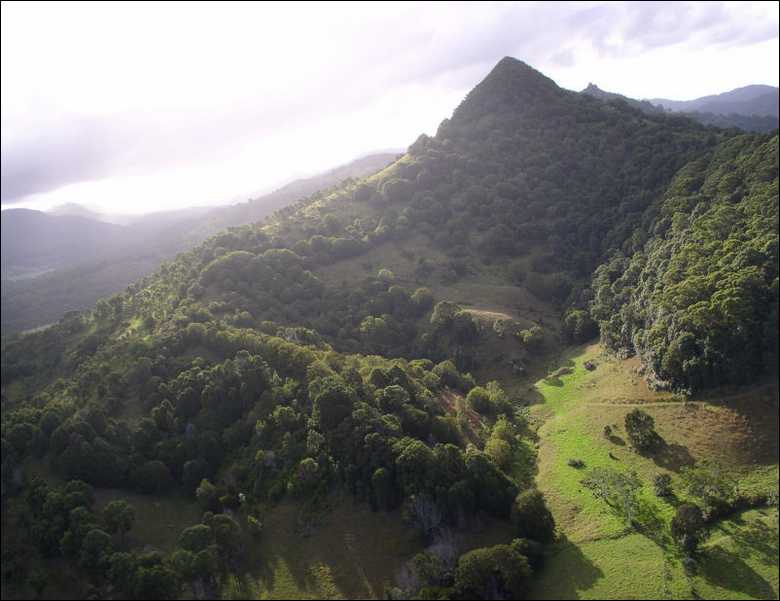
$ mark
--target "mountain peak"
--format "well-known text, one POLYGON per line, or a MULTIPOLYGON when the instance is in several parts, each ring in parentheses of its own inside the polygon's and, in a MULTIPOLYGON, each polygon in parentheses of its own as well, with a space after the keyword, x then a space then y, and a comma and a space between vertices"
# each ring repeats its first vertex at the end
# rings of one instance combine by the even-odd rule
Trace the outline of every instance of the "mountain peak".
POLYGON ((512 80, 516 83, 523 83, 527 84, 534 83, 545 85, 551 84, 557 88, 557 85, 549 78, 526 63, 518 59, 507 56, 500 60, 488 74, 480 85, 492 80, 499 79, 508 79, 512 80))
POLYGON ((555 82, 521 60, 508 56, 501 59, 484 79, 469 93, 453 115, 453 121, 471 120, 492 112, 514 111, 522 107, 550 100, 552 96, 557 96, 561 91, 555 82))

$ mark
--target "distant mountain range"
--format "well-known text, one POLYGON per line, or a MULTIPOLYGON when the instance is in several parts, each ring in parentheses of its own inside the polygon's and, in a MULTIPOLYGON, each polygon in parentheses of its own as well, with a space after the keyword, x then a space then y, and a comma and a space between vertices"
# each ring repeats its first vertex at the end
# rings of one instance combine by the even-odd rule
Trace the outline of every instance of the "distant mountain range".
POLYGON ((660 98, 649 99, 650 103, 661 106, 668 110, 676 112, 707 112, 717 114, 732 114, 770 116, 778 117, 779 88, 765 85, 750 85, 719 94, 706 96, 692 100, 684 101, 671 100, 660 98))
POLYGON ((764 85, 753 85, 740 88, 718 95, 711 95, 688 101, 678 101, 659 98, 638 100, 616 93, 603 90, 591 82, 581 93, 606 101, 621 100, 638 109, 649 114, 661 112, 674 112, 691 118, 705 125, 711 125, 723 128, 735 127, 747 131, 768 132, 778 128, 778 88, 764 85))
POLYGON ((28 273, 65 267, 93 259, 111 249, 119 250, 133 244, 130 232, 123 227, 86 217, 70 215, 52 215, 40 211, 25 209, 8 209, 0 214, 2 229, 2 266, 3 278, 20 276, 28 273))

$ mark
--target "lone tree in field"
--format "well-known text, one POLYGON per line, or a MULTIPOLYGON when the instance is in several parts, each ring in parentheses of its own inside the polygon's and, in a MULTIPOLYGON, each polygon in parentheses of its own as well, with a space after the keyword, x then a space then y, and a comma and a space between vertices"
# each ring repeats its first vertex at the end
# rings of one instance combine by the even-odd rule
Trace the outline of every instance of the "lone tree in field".
POLYGON ((639 409, 635 409, 625 416, 625 430, 632 445, 638 452, 646 452, 651 451, 659 447, 662 441, 661 437, 657 433, 654 428, 654 419, 647 413, 639 409))

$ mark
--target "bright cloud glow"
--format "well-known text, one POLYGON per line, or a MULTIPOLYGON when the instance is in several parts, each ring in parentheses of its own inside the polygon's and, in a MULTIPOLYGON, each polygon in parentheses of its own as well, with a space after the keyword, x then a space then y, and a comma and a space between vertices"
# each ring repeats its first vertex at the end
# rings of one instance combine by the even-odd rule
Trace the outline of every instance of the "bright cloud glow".
POLYGON ((439 123, 502 56, 515 56, 546 73, 564 87, 581 90, 591 81, 605 89, 637 97, 692 98, 753 83, 778 84, 778 3, 587 2, 525 3, 183 3, 2 3, 2 156, 3 206, 44 208, 72 201, 112 212, 133 213, 240 200, 296 177, 320 171, 373 151, 406 147, 422 132, 434 133, 439 123))

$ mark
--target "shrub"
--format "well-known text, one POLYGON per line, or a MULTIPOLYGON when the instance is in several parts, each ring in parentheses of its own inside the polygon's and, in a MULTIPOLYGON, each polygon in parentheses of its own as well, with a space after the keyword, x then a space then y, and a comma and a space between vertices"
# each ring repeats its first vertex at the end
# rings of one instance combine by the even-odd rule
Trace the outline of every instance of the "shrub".
POLYGON ((519 341, 531 349, 538 349, 542 344, 544 340, 544 332, 543 328, 537 325, 535 325, 530 328, 517 332, 516 335, 519 341))
POLYGON ((383 268, 378 271, 377 278, 378 279, 386 283, 391 283, 395 280, 395 276, 393 272, 385 268, 383 268))
POLYGON ((672 494, 671 481, 671 477, 667 474, 657 474, 654 478, 653 485, 654 483, 654 491, 657 497, 667 497, 672 494))

